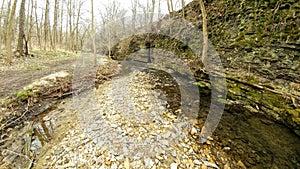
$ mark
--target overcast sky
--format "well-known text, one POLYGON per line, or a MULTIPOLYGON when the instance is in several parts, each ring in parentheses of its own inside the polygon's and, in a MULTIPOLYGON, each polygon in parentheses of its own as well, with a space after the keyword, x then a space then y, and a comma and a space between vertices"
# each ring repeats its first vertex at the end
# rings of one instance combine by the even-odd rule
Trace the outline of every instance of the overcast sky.
MULTIPOLYGON (((104 10, 104 6, 108 5, 112 0, 94 0, 95 6, 95 12, 97 12, 97 14, 100 10, 104 10)), ((122 8, 128 10, 129 13, 127 14, 132 14, 130 13, 131 9, 131 0, 115 0, 118 1, 120 3, 121 7, 122 8)), ((168 12, 167 4, 167 0, 161 0, 161 13, 163 14, 167 14, 168 12)), ((173 0, 174 9, 176 10, 181 9, 181 0, 173 0)), ((91 4, 90 0, 88 0, 85 4, 85 8, 88 9, 90 9, 90 4, 91 4)), ((147 0, 143 0, 139 0, 139 3, 146 6, 147 2, 147 0)), ((156 5, 155 3, 156 8, 155 11, 157 14, 158 10, 158 0, 156 0, 156 5)), ((193 0, 185 0, 185 4, 187 4, 193 0)), ((143 12, 141 11, 137 11, 141 13, 143 12)), ((153 0, 148 0, 150 2, 153 0)))

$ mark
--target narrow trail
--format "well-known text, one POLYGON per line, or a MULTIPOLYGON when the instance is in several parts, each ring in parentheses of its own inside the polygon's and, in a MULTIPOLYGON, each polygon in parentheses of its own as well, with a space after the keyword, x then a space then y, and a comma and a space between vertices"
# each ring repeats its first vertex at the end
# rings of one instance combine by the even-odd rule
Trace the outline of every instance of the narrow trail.
POLYGON ((76 63, 76 57, 67 60, 59 61, 52 63, 48 64, 46 63, 47 66, 41 70, 30 69, 28 70, 20 70, 10 71, 0 72, 0 98, 3 98, 9 96, 15 92, 18 91, 23 90, 24 87, 30 84, 34 81, 39 79, 47 75, 49 75, 63 70, 64 71, 68 71, 66 72, 72 73, 75 67, 76 63))

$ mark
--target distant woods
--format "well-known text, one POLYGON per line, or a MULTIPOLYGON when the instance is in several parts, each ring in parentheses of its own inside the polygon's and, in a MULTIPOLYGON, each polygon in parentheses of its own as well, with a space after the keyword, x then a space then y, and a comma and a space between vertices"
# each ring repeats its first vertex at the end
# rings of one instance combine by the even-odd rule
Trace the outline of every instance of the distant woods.
POLYGON ((7 49, 7 62, 12 63, 12 57, 28 56, 30 50, 34 49, 49 50, 62 50, 77 51, 81 50, 90 28, 89 27, 89 22, 88 17, 86 18, 82 17, 84 0, 46 0, 42 1, 36 0, 3 0, 1 4, 0 15, 0 35, 1 49, 7 49))
POLYGON ((83 49, 86 43, 90 50, 96 52, 110 51, 112 43, 118 36, 118 34, 124 30, 124 26, 130 25, 133 31, 145 24, 152 22, 163 17, 163 12, 173 13, 176 8, 182 8, 185 4, 185 0, 169 0, 165 1, 157 0, 147 0, 144 4, 137 0, 131 0, 131 5, 129 9, 122 6, 119 1, 115 0, 109 1, 100 7, 95 5, 96 0, 42 0, 2 0, 0 4, 0 49, 6 49, 7 53, 7 63, 11 64, 13 57, 29 56, 31 50, 35 49, 46 50, 66 50, 75 52, 83 49), (112 25, 116 20, 121 21, 122 25, 112 25), (129 21, 124 18, 129 15, 132 20, 129 21), (164 4, 168 11, 162 11, 164 4), (154 13, 158 14, 155 19, 154 13), (99 39, 104 42, 98 43, 99 39), (98 45, 95 47, 95 40, 98 45))

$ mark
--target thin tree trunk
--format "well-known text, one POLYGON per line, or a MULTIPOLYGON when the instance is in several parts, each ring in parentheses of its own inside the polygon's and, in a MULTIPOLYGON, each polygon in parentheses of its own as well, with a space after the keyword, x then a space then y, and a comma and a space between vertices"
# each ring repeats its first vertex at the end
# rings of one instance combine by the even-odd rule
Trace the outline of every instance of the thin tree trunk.
POLYGON ((53 40, 52 44, 53 42, 52 46, 53 50, 56 50, 57 34, 57 28, 58 16, 59 4, 59 0, 55 0, 54 9, 54 21, 52 30, 53 32, 52 36, 53 34, 52 40, 53 40))
MULTIPOLYGON (((68 14, 66 16, 66 20, 65 24, 66 22, 65 35, 65 42, 64 46, 65 44, 65 49, 68 49, 69 37, 69 26, 68 22, 69 24, 69 19, 70 19, 68 14)), ((68 13, 68 11, 66 12, 68 13)), ((67 5, 68 7, 68 4, 67 5)))
MULTIPOLYGON (((3 0, 2 2, 1 9, 0 13, 1 11, 0 16, 0 32, 4 32, 2 30, 2 27, 4 27, 4 25, 1 25, 3 16, 4 4, 5 0, 3 0)), ((0 42, 2 42, 4 36, 3 35, 2 33, 0 36, 0 42)), ((2 47, 1 45, 0 47, 2 47)))
POLYGON ((48 42, 49 30, 49 0, 46 0, 46 6, 45 13, 44 28, 44 50, 46 50, 48 46, 48 42))
POLYGON ((158 0, 158 20, 162 19, 161 18, 161 2, 162 1, 158 0))
POLYGON ((76 25, 76 29, 75 42, 75 49, 76 51, 80 48, 78 47, 79 45, 79 21, 81 13, 81 10, 83 3, 82 1, 79 1, 79 5, 77 11, 76 25))
POLYGON ((182 10, 182 16, 184 19, 185 15, 185 8, 184 10, 185 5, 185 1, 183 0, 181 0, 182 10))
POLYGON ((207 22, 207 15, 203 1, 204 0, 199 0, 202 16, 203 22, 203 46, 202 57, 202 61, 204 64, 207 57, 208 47, 208 37, 207 22))
POLYGON ((7 34, 7 63, 10 64, 12 63, 12 48, 11 44, 12 38, 12 28, 15 14, 17 2, 19 0, 14 0, 13 6, 10 14, 9 19, 7 34))
POLYGON ((150 16, 150 23, 154 22, 153 21, 154 12, 155 8, 155 0, 152 0, 152 6, 150 16))
POLYGON ((168 0, 170 1, 171 11, 172 12, 174 12, 173 1, 172 0, 168 0))
POLYGON ((169 0, 167 0, 167 5, 169 14, 171 14, 171 9, 169 0))
POLYGON ((82 51, 83 47, 83 43, 85 38, 86 38, 87 33, 89 29, 90 28, 85 28, 84 32, 81 34, 80 41, 80 48, 82 51))
POLYGON ((29 44, 29 49, 32 50, 32 47, 33 49, 31 38, 32 40, 32 35, 33 21, 33 13, 34 5, 33 0, 31 0, 31 5, 30 16, 27 16, 31 19, 29 19, 29 23, 28 34, 27 32, 28 38, 27 36, 29 44))
POLYGON ((64 9, 64 1, 62 1, 61 7, 60 22, 60 37, 59 38, 60 42, 60 46, 63 46, 63 23, 64 19, 63 21, 64 9))
POLYGON ((24 46, 25 30, 25 0, 22 0, 21 2, 19 14, 19 35, 18 40, 17 51, 19 52, 19 56, 23 56, 24 52, 24 46))
MULTIPOLYGON (((39 46, 40 49, 42 49, 41 36, 41 30, 40 29, 41 25, 38 21, 37 8, 37 1, 35 1, 35 6, 34 4, 35 8, 35 15, 36 27, 37 35, 37 39, 39 46)), ((42 16, 41 23, 42 23, 43 18, 43 14, 42 16)))
POLYGON ((68 49, 71 50, 72 50, 73 40, 73 35, 72 20, 72 0, 69 0, 68 4, 68 8, 69 24, 69 42, 68 47, 69 45, 68 49))
POLYGON ((28 4, 27 8, 26 21, 26 33, 25 34, 27 35, 27 39, 29 42, 29 38, 30 34, 29 33, 31 25, 30 26, 31 12, 32 12, 31 5, 31 1, 33 0, 29 0, 27 6, 28 4))
POLYGON ((132 9, 132 31, 135 31, 136 27, 136 23, 137 11, 137 0, 131 0, 132 7, 131 11, 132 9))
POLYGON ((95 0, 91 0, 91 8, 92 22, 92 31, 91 35, 92 33, 91 37, 92 35, 93 50, 94 64, 95 65, 97 64, 96 51, 95 39, 95 35, 94 20, 94 3, 93 1, 95 0))
POLYGON ((24 34, 28 35, 29 31, 29 27, 30 27, 29 23, 30 17, 31 7, 30 9, 31 5, 31 0, 29 0, 27 4, 27 8, 26 13, 27 11, 26 16, 26 22, 25 26, 26 25, 25 27, 26 33, 24 34))
POLYGON ((11 0, 9 0, 7 7, 7 11, 6 16, 4 22, 4 26, 3 39, 3 43, 6 44, 7 44, 7 36, 9 21, 10 14, 11 8, 11 0))

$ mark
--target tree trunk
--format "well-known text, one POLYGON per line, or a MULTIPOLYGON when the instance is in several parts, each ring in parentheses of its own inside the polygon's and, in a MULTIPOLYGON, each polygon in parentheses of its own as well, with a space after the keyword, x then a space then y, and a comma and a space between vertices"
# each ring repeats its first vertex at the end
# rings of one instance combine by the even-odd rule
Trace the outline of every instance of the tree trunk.
POLYGON ((76 24, 76 28, 75 41, 75 49, 77 52, 80 48, 79 47, 79 21, 81 13, 81 10, 83 3, 82 1, 79 1, 79 4, 77 10, 76 24))
POLYGON ((11 8, 11 0, 9 0, 8 3, 7 7, 7 11, 4 21, 4 27, 2 37, 3 35, 3 43, 6 44, 7 44, 7 36, 8 30, 9 20, 11 8))
POLYGON ((12 29, 15 13, 17 2, 19 0, 14 0, 14 1, 11 13, 10 13, 8 25, 7 36, 7 63, 10 64, 12 63, 12 48, 11 44, 12 38, 12 29))
POLYGON ((203 1, 204 0, 199 0, 202 16, 203 22, 203 46, 202 57, 202 61, 205 65, 206 56, 207 58, 208 46, 208 37, 207 22, 207 16, 205 8, 203 1))
POLYGON ((169 14, 171 14, 171 9, 169 0, 167 0, 167 5, 169 14))
POLYGON ((34 25, 33 20, 33 15, 34 5, 33 0, 31 0, 31 5, 30 16, 27 16, 31 19, 29 19, 29 23, 28 27, 29 25, 27 36, 29 44, 29 49, 32 50, 32 47, 33 49, 31 38, 32 40, 32 33, 33 23, 34 25))
POLYGON ((91 32, 93 49, 94 64, 95 66, 97 63, 96 52, 95 37, 94 21, 94 3, 93 1, 95 0, 91 0, 91 8, 92 22, 92 34, 91 32))
MULTIPOLYGON (((42 49, 41 37, 41 33, 40 26, 41 28, 40 24, 41 25, 38 21, 37 6, 37 1, 35 1, 35 6, 34 4, 35 8, 35 15, 36 27, 37 35, 37 39, 39 46, 40 49, 42 49)), ((43 17, 42 15, 41 23, 42 23, 43 17)))
POLYGON ((25 36, 25 0, 22 0, 21 3, 20 7, 19 22, 19 35, 18 40, 17 51, 18 51, 20 56, 23 56, 24 52, 24 42, 23 40, 25 36))
POLYGON ((150 23, 154 22, 153 21, 154 12, 155 8, 155 0, 152 0, 152 4, 150 5, 152 5, 151 9, 150 18, 150 23))
POLYGON ((137 11, 137 0, 131 0, 132 10, 131 8, 132 12, 132 31, 135 31, 136 27, 136 23, 137 11))
POLYGON ((29 56, 28 44, 28 40, 26 38, 24 34, 24 38, 23 36, 25 44, 25 48, 24 52, 25 56, 29 56))
POLYGON ((183 0, 181 0, 182 10, 182 15, 183 19, 185 16, 185 10, 184 9, 185 5, 185 1, 183 0))
POLYGON ((170 0, 171 11, 174 12, 174 9, 173 2, 174 1, 170 0))
POLYGON ((60 22, 60 35, 59 36, 60 46, 63 46, 63 23, 64 19, 63 21, 64 9, 64 2, 62 1, 61 7, 60 22))
POLYGON ((57 34, 57 26, 58 18, 59 4, 59 0, 55 0, 54 9, 54 21, 52 30, 53 32, 52 36, 53 34, 52 40, 53 40, 52 44, 53 42, 52 46, 53 50, 56 50, 57 34))
POLYGON ((46 6, 45 13, 44 28, 44 50, 46 50, 48 45, 48 41, 49 29, 49 0, 46 0, 46 6))
MULTIPOLYGON (((66 22, 65 31, 65 45, 64 43, 65 49, 68 49, 69 37, 69 26, 68 22, 69 24, 69 19, 70 19, 68 14, 67 13, 66 16, 66 20, 65 24, 66 22)), ((66 4, 67 6, 69 5, 67 4, 66 4)), ((68 11, 66 12, 68 13, 68 11)))
POLYGON ((28 36, 27 37, 28 42, 30 38, 30 33, 29 33, 31 28, 31 24, 30 21, 32 14, 32 7, 31 9, 32 3, 31 4, 32 0, 29 0, 27 6, 28 4, 27 8, 26 21, 26 33, 24 33, 28 36))
POLYGON ((72 50, 73 42, 73 35, 72 20, 72 10, 73 12, 72 7, 72 0, 69 0, 68 3, 68 8, 69 24, 69 40, 68 49, 71 50, 72 50))
POLYGON ((162 19, 161 18, 161 2, 162 1, 158 0, 158 20, 162 19))
MULTIPOLYGON (((1 25, 3 16, 4 4, 5 1, 3 0, 2 3, 1 7, 0 11, 1 9, 0 14, 0 32, 3 32, 2 29, 4 26, 5 25, 1 25)), ((0 34, 0 42, 2 42, 4 36, 2 35, 4 34, 0 34)), ((1 45, 0 47, 2 47, 1 45)))

